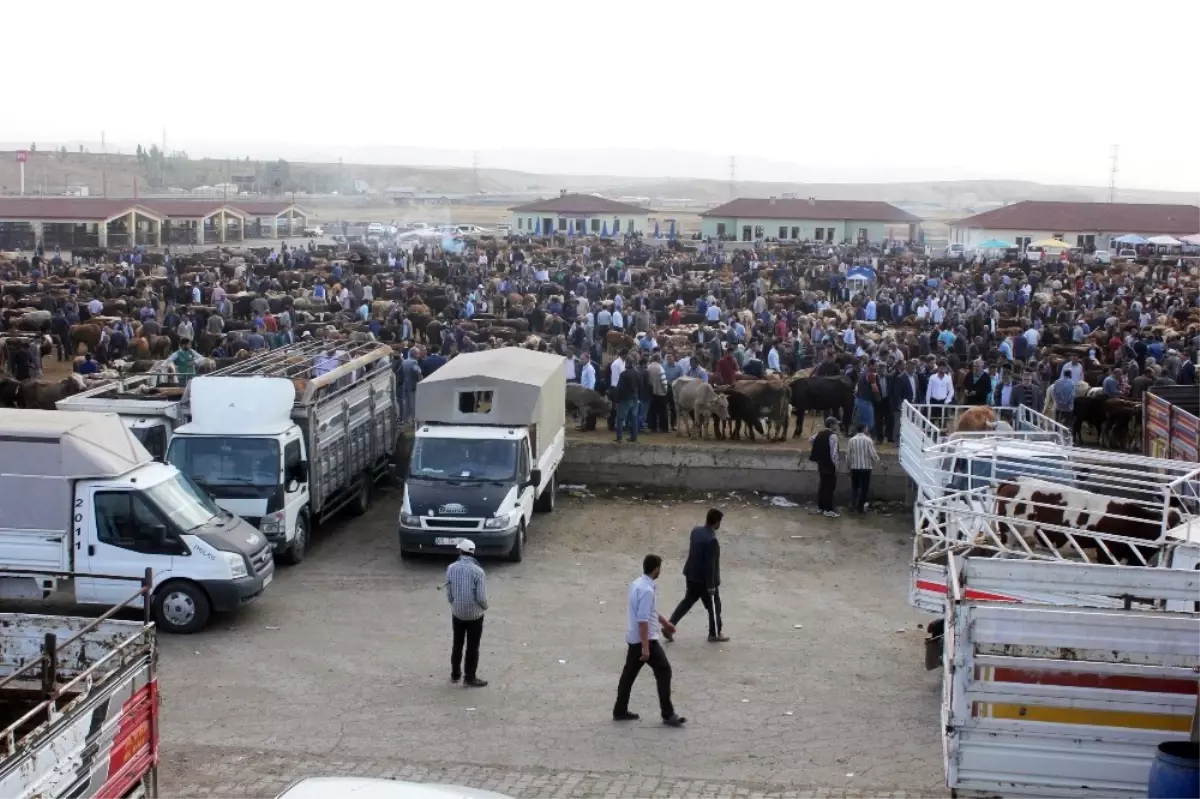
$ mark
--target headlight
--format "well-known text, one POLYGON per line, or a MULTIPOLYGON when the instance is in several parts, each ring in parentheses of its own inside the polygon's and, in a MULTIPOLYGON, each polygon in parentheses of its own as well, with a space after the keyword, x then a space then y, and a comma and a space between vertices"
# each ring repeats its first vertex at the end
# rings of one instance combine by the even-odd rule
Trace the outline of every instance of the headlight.
POLYGON ((249 574, 247 568, 245 559, 240 553, 228 552, 221 552, 230 568, 231 574, 234 579, 245 577, 249 574))
POLYGON ((421 528, 420 517, 412 514, 402 512, 400 515, 400 525, 404 527, 415 528, 421 528))
POLYGON ((515 525, 513 518, 516 512, 511 512, 504 515, 491 518, 485 520, 483 526, 484 529, 500 530, 509 528, 515 525))
POLYGON ((262 533, 267 534, 277 534, 285 532, 285 514, 282 510, 264 516, 260 522, 259 528, 262 533))

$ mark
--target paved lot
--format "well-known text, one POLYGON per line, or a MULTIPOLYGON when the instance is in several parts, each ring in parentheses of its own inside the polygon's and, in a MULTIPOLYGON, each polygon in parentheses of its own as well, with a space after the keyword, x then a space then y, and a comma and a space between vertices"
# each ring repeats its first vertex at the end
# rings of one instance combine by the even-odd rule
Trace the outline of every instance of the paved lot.
POLYGON ((752 502, 691 497, 643 499, 634 494, 562 501, 553 515, 535 519, 524 564, 485 563, 493 602, 484 631, 480 674, 492 684, 476 691, 448 683, 449 613, 441 590, 446 560, 399 561, 394 532, 398 493, 382 494, 368 516, 329 527, 301 566, 283 570, 263 601, 195 636, 163 638, 163 794, 269 797, 298 776, 320 773, 451 781, 523 796, 829 796, 943 793, 937 725, 939 674, 920 669, 920 621, 906 606, 908 517, 828 520, 752 502), (677 708, 691 719, 683 731, 660 726, 649 669, 638 681, 632 702, 642 721, 618 726, 609 719, 623 654, 624 593, 648 550, 667 558, 660 590, 660 608, 668 615, 683 590, 680 575, 687 531, 713 502, 727 510, 722 559, 728 645, 708 644, 700 606, 682 622, 677 642, 670 645, 677 708))

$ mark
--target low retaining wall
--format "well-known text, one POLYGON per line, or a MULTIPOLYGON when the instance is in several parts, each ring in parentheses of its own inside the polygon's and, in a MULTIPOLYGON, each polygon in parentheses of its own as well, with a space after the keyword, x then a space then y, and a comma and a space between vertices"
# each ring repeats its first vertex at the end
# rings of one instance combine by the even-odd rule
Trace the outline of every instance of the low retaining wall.
MULTIPOLYGON (((807 460, 808 451, 712 445, 666 444, 627 444, 569 441, 558 475, 560 483, 598 485, 622 485, 685 489, 700 491, 734 490, 796 495, 815 498, 818 485, 816 466, 807 460)), ((900 467, 898 455, 881 454, 881 463, 872 473, 871 497, 878 500, 905 501, 909 478, 900 467)), ((843 471, 838 474, 837 500, 844 505, 849 499, 849 475, 843 471)))

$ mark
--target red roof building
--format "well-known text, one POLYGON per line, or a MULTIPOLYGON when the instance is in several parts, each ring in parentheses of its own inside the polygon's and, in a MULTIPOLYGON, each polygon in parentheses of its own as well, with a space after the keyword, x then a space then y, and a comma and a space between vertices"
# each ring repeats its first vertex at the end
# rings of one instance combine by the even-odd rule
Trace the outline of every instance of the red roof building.
POLYGON ((962 244, 969 248, 989 239, 998 239, 1021 247, 1039 239, 1056 238, 1074 246, 1110 249, 1112 240, 1129 233, 1149 238, 1156 235, 1181 236, 1200 232, 1200 206, 1155 204, 1023 201, 966 218, 950 224, 950 242, 962 244))

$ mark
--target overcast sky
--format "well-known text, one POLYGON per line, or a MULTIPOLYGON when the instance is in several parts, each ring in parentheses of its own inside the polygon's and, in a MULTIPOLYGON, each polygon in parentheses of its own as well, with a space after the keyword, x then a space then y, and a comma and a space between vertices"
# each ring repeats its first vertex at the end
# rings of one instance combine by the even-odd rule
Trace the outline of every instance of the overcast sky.
POLYGON ((534 170, 727 178, 729 156, 739 158, 739 179, 770 180, 775 162, 788 163, 785 179, 880 181, 923 179, 1009 178, 1106 186, 1111 144, 1120 144, 1119 186, 1200 191, 1200 64, 1195 55, 1200 2, 920 2, 887 3, 733 2, 476 2, 144 1, 50 0, 5 4, 10 91, 0 122, 0 143, 106 140, 123 144, 159 142, 166 127, 169 149, 184 148, 192 155, 380 160, 438 160, 465 167, 478 149, 480 165, 534 170))

